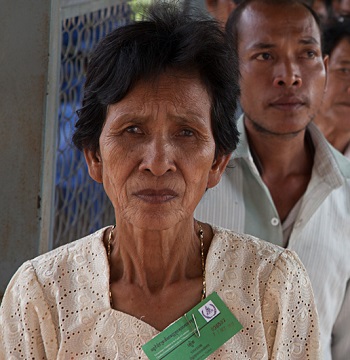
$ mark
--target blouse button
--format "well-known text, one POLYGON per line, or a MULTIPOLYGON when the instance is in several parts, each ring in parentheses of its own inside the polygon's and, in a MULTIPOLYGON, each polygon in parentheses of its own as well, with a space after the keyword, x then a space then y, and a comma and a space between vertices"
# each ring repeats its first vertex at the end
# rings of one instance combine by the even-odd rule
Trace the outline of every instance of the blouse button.
POLYGON ((277 226, 279 223, 279 222, 278 218, 275 217, 271 219, 271 223, 273 226, 277 226))

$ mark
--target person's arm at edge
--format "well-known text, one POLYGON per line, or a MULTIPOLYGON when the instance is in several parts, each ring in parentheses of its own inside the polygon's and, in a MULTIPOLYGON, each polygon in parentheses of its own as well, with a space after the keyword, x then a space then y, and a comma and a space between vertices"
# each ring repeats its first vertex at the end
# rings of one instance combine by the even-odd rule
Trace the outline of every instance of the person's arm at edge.
POLYGON ((331 344, 332 352, 332 358, 338 360, 348 360, 350 352, 350 280, 348 280, 344 298, 343 302, 335 323, 333 327, 332 336, 332 346, 331 344))
POLYGON ((26 262, 20 267, 11 280, 5 292, 0 309, 0 360, 8 359, 12 356, 29 359, 57 359, 57 340, 54 326, 49 307, 45 299, 44 294, 36 276, 34 269, 30 262, 26 262))

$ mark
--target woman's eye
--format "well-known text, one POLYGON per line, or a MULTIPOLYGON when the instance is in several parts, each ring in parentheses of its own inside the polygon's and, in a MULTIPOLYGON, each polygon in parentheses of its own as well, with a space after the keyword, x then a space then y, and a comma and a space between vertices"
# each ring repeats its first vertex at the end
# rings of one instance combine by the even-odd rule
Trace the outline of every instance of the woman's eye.
POLYGON ((188 129, 183 129, 182 131, 181 129, 180 136, 182 136, 189 137, 194 135, 194 132, 192 130, 188 129))
POLYGON ((130 126, 128 127, 127 127, 125 131, 128 133, 133 134, 140 134, 142 133, 141 129, 137 126, 130 126))
POLYGON ((272 54, 266 53, 262 53, 260 54, 255 58, 258 60, 270 60, 272 58, 271 55, 272 54))

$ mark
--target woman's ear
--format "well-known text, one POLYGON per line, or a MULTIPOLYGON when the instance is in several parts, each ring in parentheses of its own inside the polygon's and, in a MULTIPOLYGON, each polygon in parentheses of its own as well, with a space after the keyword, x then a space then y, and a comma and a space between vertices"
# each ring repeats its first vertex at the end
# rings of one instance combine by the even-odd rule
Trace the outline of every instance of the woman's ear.
POLYGON ((103 183, 103 166, 101 157, 99 151, 94 151, 87 148, 84 148, 84 155, 86 163, 87 163, 88 169, 89 174, 92 179, 99 183, 103 183))
POLYGON ((227 155, 221 155, 216 158, 213 163, 210 171, 209 174, 207 187, 208 189, 216 186, 219 182, 223 173, 224 172, 229 161, 231 157, 231 153, 227 155))

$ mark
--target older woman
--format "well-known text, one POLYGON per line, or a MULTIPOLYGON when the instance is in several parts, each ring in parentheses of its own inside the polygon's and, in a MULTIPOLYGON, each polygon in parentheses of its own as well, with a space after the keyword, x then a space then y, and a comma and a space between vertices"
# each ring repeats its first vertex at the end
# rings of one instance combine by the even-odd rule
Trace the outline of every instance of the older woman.
MULTIPOLYGON (((215 21, 199 16, 185 15, 173 5, 158 4, 151 8, 147 19, 118 29, 106 37, 95 50, 88 68, 83 104, 73 141, 83 151, 91 177, 103 186, 115 209, 115 225, 106 227, 87 237, 52 251, 24 264, 15 275, 8 287, 1 308, 1 335, 0 348, 2 358, 69 359, 146 359, 143 345, 193 308, 214 291, 240 323, 242 328, 236 335, 224 339, 220 348, 210 355, 204 346, 190 358, 197 359, 216 359, 319 358, 318 321, 310 283, 304 268, 295 254, 257 239, 195 221, 193 212, 205 191, 218 183, 237 141, 238 135, 234 120, 237 92, 237 68, 235 55, 227 44, 224 35, 215 21)), ((211 342, 215 336, 224 338, 231 328, 223 326, 226 318, 209 327, 214 336, 202 339, 194 316, 189 322, 196 331, 198 341, 211 342)), ((154 345, 153 350, 163 345, 165 340, 182 337, 185 325, 154 345)), ((189 347, 196 345, 194 340, 187 343, 189 347)), ((178 354, 171 359, 184 359, 178 354)))

